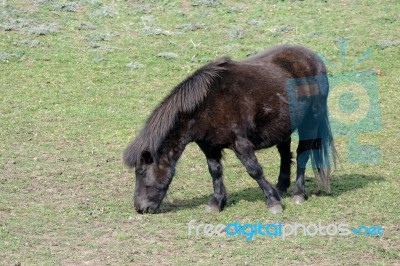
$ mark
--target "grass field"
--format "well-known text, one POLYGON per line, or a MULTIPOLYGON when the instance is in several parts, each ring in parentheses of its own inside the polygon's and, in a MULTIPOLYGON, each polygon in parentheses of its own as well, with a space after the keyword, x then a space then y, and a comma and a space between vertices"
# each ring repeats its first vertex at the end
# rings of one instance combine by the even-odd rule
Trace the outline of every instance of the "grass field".
MULTIPOLYGON (((0 0, 0 265, 327 265, 400 265, 400 190, 399 119, 400 5, 398 1, 229 1, 209 0, 173 1, 134 1, 78 0, 74 1, 30 0, 0 0), (380 149, 380 160, 376 163, 356 163, 349 161, 347 135, 338 135, 336 140, 341 162, 333 180, 331 195, 312 196, 304 205, 295 206, 289 197, 282 199, 286 209, 280 214, 272 215, 268 211, 261 191, 231 152, 227 150, 224 162, 225 180, 229 195, 228 207, 221 213, 208 213, 204 211, 213 189, 203 154, 192 144, 188 146, 179 163, 175 177, 159 214, 138 215, 131 204, 135 177, 121 162, 122 152, 131 139, 138 134, 147 116, 175 85, 203 64, 225 54, 239 60, 266 48, 283 43, 304 45, 318 52, 331 62, 328 66, 332 78, 336 73, 371 70, 377 81, 382 128, 357 135, 361 144, 374 146, 380 149), (243 236, 225 237, 188 236, 188 222, 193 219, 198 223, 227 224, 236 220, 242 223, 274 223, 331 224, 348 223, 351 227, 381 225, 384 229, 384 236, 292 236, 285 239, 259 236, 248 242, 243 236), (353 64, 369 50, 371 56, 359 64, 353 64), (347 42, 346 57, 340 44, 345 38, 347 42)), ((257 152, 267 178, 276 184, 279 166, 276 148, 257 152)), ((309 179, 306 184, 309 193, 316 189, 315 179, 309 179)))

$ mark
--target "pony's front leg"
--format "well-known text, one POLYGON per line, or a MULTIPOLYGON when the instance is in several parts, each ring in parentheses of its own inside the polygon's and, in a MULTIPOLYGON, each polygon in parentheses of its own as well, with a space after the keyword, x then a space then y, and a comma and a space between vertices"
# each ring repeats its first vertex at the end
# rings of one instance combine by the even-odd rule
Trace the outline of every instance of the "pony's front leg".
POLYGON ((212 177, 213 185, 214 192, 212 197, 207 208, 208 211, 222 211, 226 205, 227 201, 227 195, 225 187, 223 181, 223 168, 221 162, 222 154, 221 149, 217 148, 211 146, 206 143, 198 143, 199 146, 205 154, 207 161, 209 172, 212 177))
POLYGON ((236 155, 245 167, 248 173, 252 178, 256 180, 258 184, 262 189, 265 196, 267 200, 267 205, 270 212, 274 214, 281 212, 283 209, 278 192, 264 177, 262 168, 258 162, 255 153, 252 143, 248 140, 244 138, 238 138, 233 145, 234 150, 236 155))
POLYGON ((208 206, 210 211, 222 211, 226 205, 227 201, 227 195, 225 187, 223 181, 223 170, 222 165, 220 161, 220 159, 211 158, 207 158, 207 160, 209 171, 212 177, 213 182, 213 186, 214 192, 208 206))

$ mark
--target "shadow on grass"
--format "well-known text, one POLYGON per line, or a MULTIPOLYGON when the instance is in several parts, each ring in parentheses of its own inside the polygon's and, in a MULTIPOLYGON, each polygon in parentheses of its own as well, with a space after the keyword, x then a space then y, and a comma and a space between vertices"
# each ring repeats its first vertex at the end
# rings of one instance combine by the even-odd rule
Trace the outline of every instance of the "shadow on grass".
POLYGON ((329 196, 337 197, 341 195, 342 194, 355 190, 360 189, 366 186, 370 183, 377 183, 384 182, 385 178, 381 176, 371 175, 356 174, 353 174, 349 175, 343 175, 331 181, 331 192, 329 196))
MULTIPOLYGON (((331 197, 337 197, 345 193, 365 187, 370 183, 377 182, 375 183, 383 182, 385 179, 379 176, 356 174, 350 175, 343 175, 331 181, 331 193, 318 193, 318 196, 331 197)), ((198 197, 176 200, 172 203, 163 203, 161 210, 157 213, 174 212, 181 210, 195 208, 202 205, 206 205, 211 198, 212 194, 211 194, 198 197)), ((234 192, 228 193, 228 200, 227 207, 233 206, 242 200, 253 202, 264 200, 264 197, 262 191, 259 187, 249 187, 234 192)), ((306 188, 309 195, 313 193, 312 192, 317 186, 314 178, 306 179, 306 188)), ((287 195, 286 193, 283 197, 290 197, 294 183, 293 179, 287 195)))

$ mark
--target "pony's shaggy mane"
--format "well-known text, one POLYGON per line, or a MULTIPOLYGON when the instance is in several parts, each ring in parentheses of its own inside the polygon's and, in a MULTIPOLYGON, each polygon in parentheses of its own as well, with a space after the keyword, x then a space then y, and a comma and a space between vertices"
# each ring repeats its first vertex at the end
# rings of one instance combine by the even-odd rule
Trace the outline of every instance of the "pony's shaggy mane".
POLYGON ((223 57, 204 66, 198 70, 177 86, 172 91, 152 113, 138 137, 134 141, 129 144, 124 153, 123 158, 124 163, 130 167, 134 167, 140 162, 142 151, 148 151, 155 157, 159 149, 171 129, 175 126, 177 118, 180 113, 191 113, 205 100, 208 95, 210 90, 217 81, 220 76, 226 69, 223 65, 231 60, 227 57, 223 57))

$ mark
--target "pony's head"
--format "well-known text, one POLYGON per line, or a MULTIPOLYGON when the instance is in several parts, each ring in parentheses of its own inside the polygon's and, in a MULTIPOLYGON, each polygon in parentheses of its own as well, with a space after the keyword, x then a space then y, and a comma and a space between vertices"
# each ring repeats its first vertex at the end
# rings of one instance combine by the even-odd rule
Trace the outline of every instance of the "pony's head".
POLYGON ((165 164, 161 161, 155 160, 154 156, 148 151, 143 151, 140 156, 141 156, 135 167, 136 180, 134 194, 134 207, 138 213, 154 213, 159 207, 167 191, 172 179, 174 173, 173 168, 167 164, 165 164))

